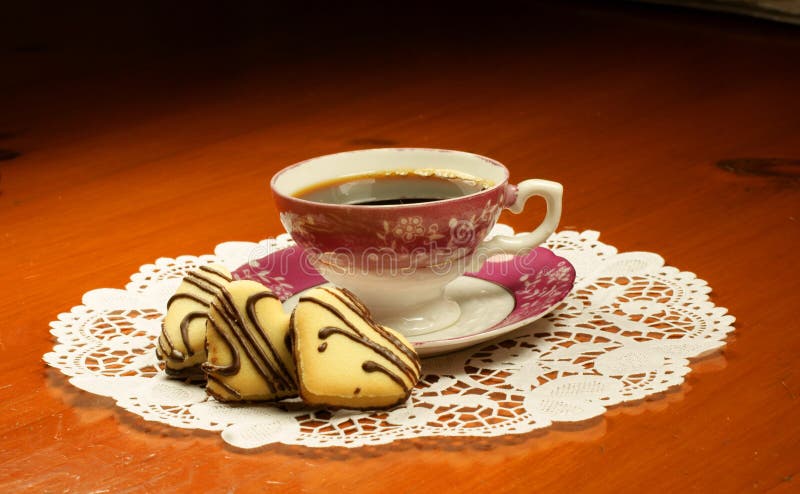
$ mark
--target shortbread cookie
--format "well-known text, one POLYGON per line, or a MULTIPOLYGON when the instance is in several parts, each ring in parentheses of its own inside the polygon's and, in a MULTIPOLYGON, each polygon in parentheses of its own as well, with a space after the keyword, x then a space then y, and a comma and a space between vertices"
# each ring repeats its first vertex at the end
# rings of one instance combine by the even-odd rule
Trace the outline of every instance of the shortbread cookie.
POLYGON ((157 358, 164 363, 165 372, 171 377, 193 380, 204 380, 204 375, 199 366, 206 360, 205 340, 207 313, 210 302, 231 279, 231 275, 224 267, 217 265, 202 266, 185 276, 175 294, 167 301, 167 312, 162 322, 162 330, 156 349, 157 358))
POLYGON ((420 360, 412 345, 400 334, 375 322, 364 305, 348 290, 320 286, 301 297, 292 316, 293 351, 296 363, 301 398, 308 404, 361 409, 387 408, 405 401, 420 377, 420 360))
POLYGON ((222 402, 236 401, 273 400, 297 395, 294 365, 288 339, 289 315, 284 312, 281 303, 271 291, 256 281, 232 281, 211 304, 207 328, 207 342, 208 362, 201 367, 207 374, 207 393, 222 402))

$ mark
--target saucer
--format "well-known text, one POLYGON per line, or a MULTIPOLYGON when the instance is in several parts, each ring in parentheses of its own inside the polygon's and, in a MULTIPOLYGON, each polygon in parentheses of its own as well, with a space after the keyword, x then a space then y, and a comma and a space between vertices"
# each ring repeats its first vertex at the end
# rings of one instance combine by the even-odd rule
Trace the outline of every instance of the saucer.
MULTIPOLYGON (((480 271, 466 274, 452 282, 445 290, 446 296, 459 304, 462 314, 453 325, 435 332, 408 338, 421 356, 432 356, 450 352, 478 344, 507 333, 536 320, 548 313, 568 295, 574 285, 575 269, 568 261, 541 246, 527 254, 519 256, 497 256, 486 261, 480 271)), ((235 279, 246 279, 258 281, 271 289, 283 301, 286 311, 291 310, 305 291, 329 283, 313 268, 300 247, 291 246, 239 267, 231 273, 235 279)))

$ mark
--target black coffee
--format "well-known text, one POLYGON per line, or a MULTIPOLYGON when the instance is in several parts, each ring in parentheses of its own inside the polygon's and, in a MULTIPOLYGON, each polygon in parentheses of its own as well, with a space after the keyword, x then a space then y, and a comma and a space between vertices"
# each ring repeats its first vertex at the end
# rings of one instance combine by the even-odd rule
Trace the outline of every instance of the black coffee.
POLYGON ((479 179, 456 177, 445 177, 436 175, 398 174, 384 171, 384 173, 345 177, 319 183, 301 190, 294 194, 295 197, 315 202, 338 204, 374 206, 398 205, 422 203, 465 196, 486 189, 486 184, 479 179))
POLYGON ((373 200, 361 202, 351 203, 354 205, 381 206, 384 205, 396 205, 411 204, 429 202, 446 199, 442 197, 436 198, 401 198, 393 199, 377 200, 373 200))

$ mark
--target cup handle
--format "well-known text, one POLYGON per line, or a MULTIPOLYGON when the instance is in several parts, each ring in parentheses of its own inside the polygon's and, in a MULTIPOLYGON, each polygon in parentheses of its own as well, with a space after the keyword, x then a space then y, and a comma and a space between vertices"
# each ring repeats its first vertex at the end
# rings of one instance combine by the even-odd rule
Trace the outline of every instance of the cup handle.
POLYGON ((473 265, 469 271, 477 271, 489 257, 500 254, 519 255, 527 253, 545 241, 555 230, 560 220, 562 209, 563 186, 559 183, 551 181, 538 179, 530 179, 519 183, 516 187, 509 185, 509 192, 510 196, 507 200, 507 208, 515 214, 521 213, 528 199, 533 196, 539 196, 545 199, 547 209, 544 219, 532 232, 514 236, 498 235, 489 240, 485 241, 479 246, 473 259, 473 265))

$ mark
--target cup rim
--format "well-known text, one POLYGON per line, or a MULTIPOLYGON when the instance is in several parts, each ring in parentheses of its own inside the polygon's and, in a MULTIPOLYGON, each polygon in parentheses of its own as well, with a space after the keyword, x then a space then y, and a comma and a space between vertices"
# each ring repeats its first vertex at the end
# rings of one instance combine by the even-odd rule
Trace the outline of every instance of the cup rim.
POLYGON ((274 174, 270 181, 270 187, 273 194, 285 200, 298 202, 302 204, 335 209, 344 209, 355 208, 359 210, 376 210, 428 208, 434 205, 450 203, 493 193, 499 188, 504 186, 508 183, 510 176, 508 168, 497 160, 478 154, 465 151, 437 148, 405 147, 389 147, 385 148, 373 148, 353 150, 333 153, 312 157, 285 167, 274 174), (282 174, 309 162, 328 157, 376 151, 420 151, 452 153, 466 155, 480 159, 500 168, 504 175, 504 179, 486 189, 461 196, 420 203, 377 205, 341 204, 312 201, 283 193, 276 189, 275 183, 282 174))

